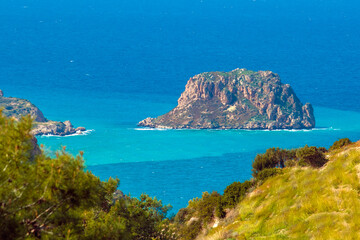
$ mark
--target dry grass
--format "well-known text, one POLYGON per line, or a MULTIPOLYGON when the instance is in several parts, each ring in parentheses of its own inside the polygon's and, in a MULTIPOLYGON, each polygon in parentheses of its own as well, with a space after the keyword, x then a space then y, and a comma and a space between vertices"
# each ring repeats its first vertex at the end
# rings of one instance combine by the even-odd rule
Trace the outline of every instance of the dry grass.
POLYGON ((328 154, 329 162, 322 169, 302 168, 292 168, 286 169, 283 175, 272 177, 245 198, 237 207, 236 218, 232 213, 232 221, 226 220, 216 228, 211 230, 206 237, 200 239, 319 239, 360 239, 360 199, 359 195, 360 189, 360 143, 358 142, 328 154))

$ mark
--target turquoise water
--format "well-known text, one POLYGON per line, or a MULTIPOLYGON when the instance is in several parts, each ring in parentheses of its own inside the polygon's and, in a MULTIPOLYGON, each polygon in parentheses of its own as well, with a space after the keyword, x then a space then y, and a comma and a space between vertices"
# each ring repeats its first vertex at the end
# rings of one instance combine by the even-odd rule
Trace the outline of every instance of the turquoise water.
MULTIPOLYGON (((312 130, 282 130, 276 131, 252 130, 166 130, 142 128, 138 128, 135 124, 123 123, 112 117, 112 109, 117 106, 117 111, 125 113, 131 109, 151 108, 164 110, 171 106, 166 103, 159 103, 155 104, 146 99, 135 102, 119 98, 116 103, 113 99, 103 99, 101 119, 95 118, 91 121, 81 118, 72 118, 77 122, 88 122, 92 131, 87 135, 63 137, 45 136, 39 137, 39 142, 44 144, 49 152, 58 149, 62 146, 67 146, 67 150, 75 154, 81 150, 85 151, 85 161, 88 169, 105 180, 111 176, 120 178, 120 189, 126 193, 137 196, 144 192, 158 197, 166 203, 171 203, 175 210, 186 206, 188 200, 200 195, 205 191, 223 191, 225 187, 234 181, 243 181, 251 178, 251 163, 257 153, 263 152, 270 147, 294 148, 304 146, 305 144, 328 147, 339 138, 348 137, 353 140, 360 139, 360 113, 314 106, 317 123, 317 128, 312 130)), ((80 109, 85 112, 95 111, 91 102, 87 101, 89 109, 80 109)), ((134 117, 142 112, 134 112, 134 117)))
POLYGON ((241 153, 263 151, 267 148, 275 146, 286 148, 292 148, 301 146, 305 144, 329 147, 337 138, 348 137, 354 140, 360 137, 360 113, 330 109, 321 107, 315 107, 316 118, 318 127, 313 130, 278 130, 272 131, 260 130, 171 130, 139 128, 135 125, 126 125, 106 124, 100 122, 91 124, 91 131, 88 135, 63 137, 47 136, 39 137, 39 142, 47 146, 48 151, 59 149, 62 145, 67 146, 67 150, 73 153, 85 150, 86 165, 91 166, 102 164, 122 163, 148 161, 163 161, 189 159, 205 157, 217 157, 229 153, 241 153))
POLYGON ((360 139, 360 106, 359 102, 360 82, 360 1, 316 0, 185 0, 177 1, 159 0, 155 1, 135 0, 66 0, 56 1, 34 0, 2 1, 0 11, 0 87, 6 95, 29 99, 40 108, 48 119, 63 121, 70 119, 75 126, 83 126, 91 130, 88 135, 64 137, 39 137, 39 143, 43 143, 50 154, 65 145, 70 153, 76 154, 81 150, 85 151, 85 163, 90 170, 103 179, 117 175, 121 180, 120 189, 135 196, 146 192, 174 205, 174 210, 185 207, 189 199, 200 195, 204 191, 216 190, 220 192, 231 182, 249 179, 251 175, 251 162, 255 155, 269 147, 293 148, 305 145, 330 146, 337 138, 348 137, 352 140, 360 139), (207 71, 229 71, 239 67, 254 70, 271 70, 279 74, 283 82, 291 84, 298 96, 304 102, 311 102, 315 107, 317 129, 309 131, 282 131, 150 130, 137 128, 136 123, 149 116, 154 117, 167 112, 173 108, 187 81, 193 75, 207 71))

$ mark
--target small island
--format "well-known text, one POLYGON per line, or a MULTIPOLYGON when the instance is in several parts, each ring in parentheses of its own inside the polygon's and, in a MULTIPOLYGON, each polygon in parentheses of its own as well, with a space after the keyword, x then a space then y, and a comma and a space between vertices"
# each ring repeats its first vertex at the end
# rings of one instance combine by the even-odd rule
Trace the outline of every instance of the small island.
POLYGON ((87 130, 83 127, 74 128, 70 121, 66 121, 62 122, 58 121, 53 121, 46 119, 40 109, 30 102, 30 101, 23 99, 11 97, 4 97, 4 94, 2 90, 0 90, 0 108, 5 116, 18 120, 23 116, 30 115, 34 121, 34 125, 31 133, 38 136, 41 135, 55 135, 62 136, 74 134, 80 134, 87 130))
POLYGON ((283 84, 280 79, 279 75, 270 71, 251 71, 244 69, 236 69, 229 72, 207 72, 199 74, 189 79, 183 92, 178 100, 178 105, 174 109, 167 113, 156 118, 147 118, 139 122, 138 126, 154 128, 187 129, 267 129, 271 130, 278 129, 310 129, 315 127, 315 119, 312 105, 308 103, 302 104, 289 84, 283 84))

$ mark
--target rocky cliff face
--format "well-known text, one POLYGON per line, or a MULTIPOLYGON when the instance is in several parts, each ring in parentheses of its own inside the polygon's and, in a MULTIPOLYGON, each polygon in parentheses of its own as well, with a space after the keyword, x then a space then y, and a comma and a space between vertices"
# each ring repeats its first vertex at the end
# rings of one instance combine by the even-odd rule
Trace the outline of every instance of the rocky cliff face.
POLYGON ((79 133, 86 130, 85 128, 81 127, 75 129, 69 121, 62 122, 56 121, 51 121, 45 118, 42 112, 33 104, 30 101, 22 99, 10 97, 4 97, 3 93, 0 89, 0 109, 2 109, 2 113, 6 116, 14 118, 15 120, 19 120, 22 116, 29 115, 33 118, 34 122, 34 126, 31 132, 35 135, 58 135, 62 136, 76 133, 77 132, 79 133))
POLYGON ((189 128, 206 129, 210 128, 231 129, 307 129, 315 127, 315 120, 312 106, 308 103, 303 105, 297 97, 290 85, 281 83, 279 76, 271 71, 262 71, 256 72, 243 69, 236 69, 230 72, 209 72, 200 74, 190 78, 183 92, 178 100, 178 106, 169 112, 156 118, 148 118, 139 122, 139 126, 158 128, 189 128))

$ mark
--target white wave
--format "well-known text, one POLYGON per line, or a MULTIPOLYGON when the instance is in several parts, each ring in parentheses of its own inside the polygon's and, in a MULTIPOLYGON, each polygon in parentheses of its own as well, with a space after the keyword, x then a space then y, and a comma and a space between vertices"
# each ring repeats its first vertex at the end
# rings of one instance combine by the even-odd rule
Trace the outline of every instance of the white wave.
POLYGON ((76 132, 76 133, 63 136, 56 135, 52 134, 43 135, 39 136, 42 138, 47 137, 67 137, 82 136, 92 134, 90 133, 96 130, 92 129, 89 129, 91 130, 80 131, 76 132))
POLYGON ((161 131, 172 130, 174 129, 160 128, 151 128, 145 127, 143 128, 134 128, 134 130, 141 131, 161 131))
POLYGON ((177 129, 167 128, 155 128, 146 127, 142 128, 135 128, 132 130, 143 131, 163 131, 167 130, 184 131, 201 131, 199 130, 208 131, 243 131, 254 132, 258 131, 265 132, 283 132, 281 131, 288 132, 303 132, 322 131, 338 131, 341 129, 337 129, 332 127, 324 127, 308 129, 276 129, 272 130, 266 129, 219 129, 221 128, 213 129, 193 129, 181 128, 177 129))
POLYGON ((272 130, 266 129, 259 129, 255 130, 247 129, 234 129, 232 130, 247 131, 257 131, 274 132, 304 132, 321 131, 337 131, 341 129, 336 129, 332 127, 323 127, 325 128, 321 128, 303 129, 276 129, 272 130))

